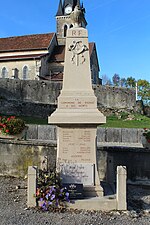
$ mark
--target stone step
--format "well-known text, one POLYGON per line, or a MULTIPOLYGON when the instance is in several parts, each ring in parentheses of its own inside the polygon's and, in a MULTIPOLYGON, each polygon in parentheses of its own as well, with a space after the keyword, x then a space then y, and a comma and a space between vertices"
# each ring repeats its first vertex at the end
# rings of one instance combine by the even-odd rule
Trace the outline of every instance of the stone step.
POLYGON ((85 197, 102 197, 103 195, 103 189, 100 185, 98 186, 85 186, 83 187, 84 193, 83 192, 84 196, 85 197))
POLYGON ((70 203, 69 202, 69 207, 70 209, 87 210, 105 211, 107 211, 117 210, 117 202, 114 196, 108 196, 106 197, 100 197, 88 198, 80 200, 76 200, 70 203))

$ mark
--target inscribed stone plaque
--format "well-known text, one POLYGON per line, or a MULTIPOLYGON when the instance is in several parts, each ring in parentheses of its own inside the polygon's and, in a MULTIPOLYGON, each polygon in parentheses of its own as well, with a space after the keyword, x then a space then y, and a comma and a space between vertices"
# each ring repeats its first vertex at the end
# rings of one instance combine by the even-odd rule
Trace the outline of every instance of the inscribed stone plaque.
POLYGON ((59 106, 60 110, 62 108, 68 109, 66 108, 75 109, 91 109, 96 108, 97 101, 95 96, 87 96, 81 97, 82 96, 78 97, 66 97, 60 98, 59 102, 59 106))
POLYGON ((60 171, 63 184, 64 183, 80 183, 84 185, 93 186, 94 184, 94 164, 86 163, 82 164, 78 163, 63 163, 61 164, 60 165, 60 171))
POLYGON ((69 192, 69 199, 82 199, 83 197, 83 184, 69 183, 63 183, 63 187, 66 187, 68 192, 69 192))
POLYGON ((60 162, 79 163, 95 163, 95 158, 94 152, 96 151, 95 149, 95 145, 96 129, 94 128, 75 129, 71 128, 60 128, 58 129, 59 137, 59 144, 58 142, 59 147, 58 158, 60 161, 60 162))

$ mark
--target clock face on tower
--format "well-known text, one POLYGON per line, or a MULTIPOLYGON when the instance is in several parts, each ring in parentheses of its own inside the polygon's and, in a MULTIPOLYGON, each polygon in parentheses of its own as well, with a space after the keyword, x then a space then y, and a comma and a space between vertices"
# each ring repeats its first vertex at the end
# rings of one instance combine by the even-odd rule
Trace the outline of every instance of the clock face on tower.
POLYGON ((65 14, 70 14, 72 11, 72 7, 70 6, 66 6, 65 10, 65 14))

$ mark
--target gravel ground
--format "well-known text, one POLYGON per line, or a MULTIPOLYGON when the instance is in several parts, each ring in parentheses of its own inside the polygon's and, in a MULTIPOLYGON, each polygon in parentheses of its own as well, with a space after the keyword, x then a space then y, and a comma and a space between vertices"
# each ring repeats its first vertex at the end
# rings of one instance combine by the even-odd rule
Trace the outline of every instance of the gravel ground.
POLYGON ((27 201, 26 196, 26 180, 8 177, 0 177, 0 225, 43 225, 47 224, 54 225, 107 225, 111 224, 116 225, 146 225, 150 224, 150 187, 144 188, 136 186, 128 185, 128 205, 129 211, 123 212, 119 212, 115 211, 107 213, 105 212, 73 211, 67 211, 63 213, 42 212, 37 209, 27 209, 26 202, 27 201), (19 189, 15 188, 20 185, 19 189))

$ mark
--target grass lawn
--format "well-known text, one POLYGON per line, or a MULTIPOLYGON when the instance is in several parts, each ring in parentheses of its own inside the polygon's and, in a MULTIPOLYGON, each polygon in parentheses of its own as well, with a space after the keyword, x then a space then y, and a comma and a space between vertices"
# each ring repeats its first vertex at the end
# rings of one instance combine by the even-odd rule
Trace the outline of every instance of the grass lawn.
POLYGON ((107 121, 106 124, 102 125, 102 127, 106 127, 123 128, 150 128, 150 118, 138 114, 134 114, 135 118, 134 120, 129 120, 119 119, 115 116, 111 116, 107 117, 107 121))
POLYGON ((48 125, 48 118, 46 119, 41 118, 29 117, 21 116, 23 117, 18 117, 24 120, 27 124, 35 124, 44 125, 48 125))
MULTIPOLYGON (((136 114, 134 114, 135 119, 130 121, 128 120, 124 120, 124 118, 118 119, 117 116, 113 115, 112 116, 108 116, 106 122, 107 120, 106 124, 100 126, 102 127, 106 127, 123 128, 150 128, 150 118, 147 117, 142 115, 136 114)), ((23 117, 18 117, 24 120, 26 124, 35 124, 44 125, 48 125, 48 119, 35 118, 31 117, 27 117, 21 116, 23 117)))

